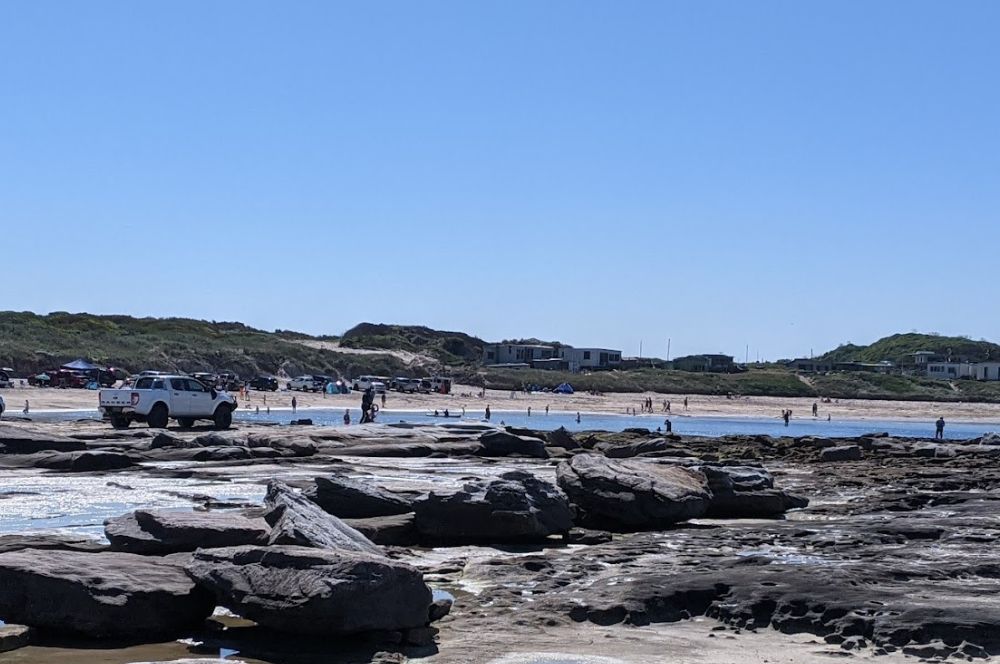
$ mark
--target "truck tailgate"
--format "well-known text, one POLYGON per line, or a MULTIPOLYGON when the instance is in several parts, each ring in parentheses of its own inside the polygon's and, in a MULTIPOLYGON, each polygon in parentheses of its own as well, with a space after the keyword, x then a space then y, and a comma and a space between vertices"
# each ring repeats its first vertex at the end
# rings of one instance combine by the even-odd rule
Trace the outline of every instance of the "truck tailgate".
POLYGON ((99 407, 134 407, 139 401, 139 391, 124 389, 118 389, 116 390, 101 390, 99 394, 99 407))

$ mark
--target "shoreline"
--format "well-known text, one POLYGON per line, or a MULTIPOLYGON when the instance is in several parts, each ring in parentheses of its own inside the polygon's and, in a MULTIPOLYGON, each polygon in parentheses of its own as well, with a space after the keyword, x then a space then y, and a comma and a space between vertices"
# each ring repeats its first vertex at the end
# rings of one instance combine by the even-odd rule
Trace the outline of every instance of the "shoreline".
MULTIPOLYGON (((662 411, 663 402, 671 402, 669 417, 681 420, 693 418, 747 419, 758 421, 778 419, 782 410, 792 409, 792 421, 814 421, 810 414, 814 403, 819 409, 818 421, 825 421, 828 414, 832 421, 897 421, 901 422, 932 421, 942 416, 949 422, 1000 426, 1000 404, 957 402, 893 401, 859 399, 841 400, 823 403, 811 398, 753 397, 729 398, 721 396, 657 394, 653 393, 606 393, 599 396, 582 393, 559 395, 548 393, 514 393, 488 389, 485 397, 478 397, 480 388, 456 384, 451 395, 388 393, 387 410, 406 413, 420 413, 448 409, 452 412, 482 413, 488 404, 494 413, 525 414, 528 407, 541 418, 547 405, 550 412, 591 417, 613 415, 634 417, 665 418, 669 414, 662 411), (654 412, 630 414, 632 408, 638 410, 646 399, 652 399, 654 412), (689 402, 689 409, 682 408, 685 397, 689 402)), ((75 411, 97 411, 97 395, 94 391, 27 387, 0 390, 7 404, 6 416, 20 416, 25 399, 31 403, 29 417, 34 414, 57 414, 75 411)), ((240 412, 253 412, 256 406, 284 413, 291 412, 291 399, 297 399, 297 413, 307 413, 315 409, 359 409, 361 396, 357 393, 328 395, 282 391, 270 392, 253 391, 250 399, 239 399, 240 412)))
MULTIPOLYGON (((550 409, 549 415, 573 417, 579 412, 582 417, 618 417, 634 419, 651 419, 660 424, 668 417, 673 421, 682 420, 739 420, 757 423, 781 420, 779 416, 732 413, 695 414, 683 413, 638 413, 634 415, 627 413, 603 411, 578 411, 550 409)), ((865 422, 911 424, 915 422, 934 422, 930 415, 926 419, 917 415, 899 416, 848 415, 830 420, 819 417, 791 417, 792 422, 836 423, 865 422)), ((33 409, 26 417, 19 411, 14 412, 6 411, 0 421, 31 421, 31 415, 42 415, 97 414, 98 409, 74 408, 33 409)), ((300 414, 312 412, 335 411, 348 407, 351 411, 360 410, 359 406, 349 405, 345 406, 337 405, 326 406, 311 405, 299 407, 294 411, 289 407, 283 406, 271 408, 271 414, 300 414)), ((994 425, 1000 427, 1000 417, 964 418, 954 417, 947 419, 949 423, 968 425, 994 425)), ((474 417, 486 414, 484 409, 466 409, 466 413, 460 418, 451 417, 459 423, 463 421, 488 422, 484 417, 474 417)), ((425 414, 430 411, 426 408, 385 408, 385 413, 425 414)), ((490 409, 494 415, 525 415, 526 409, 490 409)), ((235 412, 250 415, 257 414, 252 408, 241 408, 235 412)), ((544 411, 530 416, 543 419, 547 416, 544 411)), ((261 411, 260 416, 267 415, 261 411)), ((489 422, 499 425, 499 422, 489 422)))

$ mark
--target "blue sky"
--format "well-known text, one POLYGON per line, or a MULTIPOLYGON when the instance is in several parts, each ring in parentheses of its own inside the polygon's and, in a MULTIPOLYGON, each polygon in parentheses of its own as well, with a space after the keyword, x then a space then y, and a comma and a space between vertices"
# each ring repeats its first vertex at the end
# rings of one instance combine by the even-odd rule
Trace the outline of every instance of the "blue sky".
POLYGON ((415 323, 468 331, 488 339, 527 336, 614 347, 651 354, 706 352, 778 358, 913 329, 1000 339, 1000 313, 994 296, 1000 245, 1000 40, 1000 5, 990 2, 294 2, 11 2, 0 3, 0 241, 4 249, 3 309, 189 316, 335 334, 360 321, 415 323))

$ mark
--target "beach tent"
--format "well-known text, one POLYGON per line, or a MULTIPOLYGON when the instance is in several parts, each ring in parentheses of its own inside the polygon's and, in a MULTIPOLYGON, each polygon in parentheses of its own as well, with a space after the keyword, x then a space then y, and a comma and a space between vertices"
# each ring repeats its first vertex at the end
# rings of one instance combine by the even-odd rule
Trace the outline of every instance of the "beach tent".
POLYGON ((100 367, 82 359, 78 359, 74 361, 63 365, 61 368, 73 371, 92 371, 102 369, 100 367))
POLYGON ((573 394, 574 390, 570 384, 566 383, 562 383, 553 390, 555 393, 564 394, 573 394))

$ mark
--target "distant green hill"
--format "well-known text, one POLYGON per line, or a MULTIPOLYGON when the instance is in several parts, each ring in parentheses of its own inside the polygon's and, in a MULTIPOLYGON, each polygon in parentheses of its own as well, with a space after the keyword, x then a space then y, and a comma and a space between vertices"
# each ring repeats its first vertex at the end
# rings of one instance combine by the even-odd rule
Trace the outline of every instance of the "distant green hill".
POLYGON ((389 354, 351 354, 309 345, 305 342, 323 340, 307 335, 285 331, 272 333, 249 327, 241 323, 205 321, 180 318, 135 318, 127 316, 105 316, 59 312, 46 315, 6 311, 0 313, 0 366, 10 366, 20 373, 40 372, 81 357, 99 363, 135 371, 148 369, 171 371, 236 371, 242 376, 283 371, 289 374, 318 373, 350 377, 357 374, 396 375, 407 367, 403 361, 389 354))
POLYGON ((463 365, 481 362, 485 341, 461 332, 441 331, 421 326, 392 325, 386 324, 362 323, 344 333, 340 340, 340 345, 346 348, 400 350, 421 354, 435 359, 446 365, 463 365))
POLYGON ((821 359, 837 362, 859 361, 866 362, 876 362, 887 360, 897 363, 901 362, 906 355, 921 351, 929 351, 944 357, 953 357, 957 360, 974 362, 991 360, 996 361, 1000 360, 1000 345, 983 340, 976 341, 963 337, 950 337, 931 334, 908 333, 888 336, 867 346, 845 344, 823 355, 821 359))

